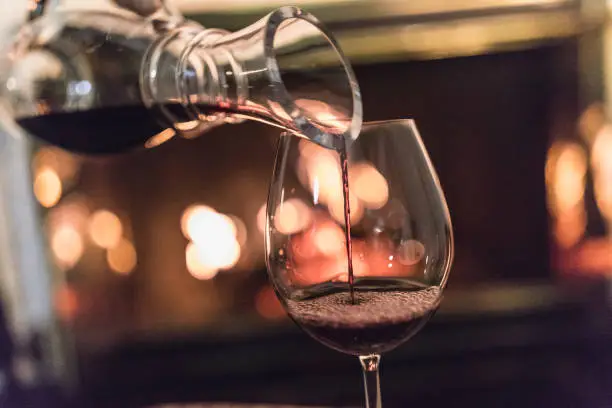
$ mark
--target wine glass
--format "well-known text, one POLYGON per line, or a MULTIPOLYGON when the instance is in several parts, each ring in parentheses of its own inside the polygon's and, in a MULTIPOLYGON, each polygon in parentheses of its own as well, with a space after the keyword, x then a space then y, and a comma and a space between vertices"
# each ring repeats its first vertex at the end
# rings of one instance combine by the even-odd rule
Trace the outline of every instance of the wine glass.
POLYGON ((380 386, 378 370, 381 353, 391 350, 417 333, 438 308, 453 259, 453 237, 449 212, 436 174, 413 120, 393 120, 365 124, 358 139, 338 150, 329 150, 303 138, 286 133, 280 137, 267 208, 266 257, 269 275, 277 295, 288 314, 309 335, 331 348, 359 357, 363 371, 367 408, 381 408, 380 386))

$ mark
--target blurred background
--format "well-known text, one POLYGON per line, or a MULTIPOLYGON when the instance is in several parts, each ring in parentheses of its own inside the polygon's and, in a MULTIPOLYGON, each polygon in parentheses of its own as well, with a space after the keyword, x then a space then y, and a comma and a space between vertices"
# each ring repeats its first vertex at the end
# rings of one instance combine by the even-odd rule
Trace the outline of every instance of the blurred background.
MULTIPOLYGON (((608 407, 612 405, 612 331, 610 285, 612 265, 612 28, 609 24, 610 6, 603 0, 314 0, 294 1, 329 25, 353 63, 361 86, 366 120, 415 117, 447 197, 456 233, 456 257, 443 307, 421 334, 383 359, 383 399, 386 407, 424 406, 433 407, 608 407)), ((7 122, 0 137, 0 286, 3 303, 0 330, 0 394, 7 401, 23 401, 6 407, 52 406, 53 387, 65 385, 80 397, 79 407, 131 407, 166 402, 215 401, 260 402, 357 407, 363 400, 358 363, 311 340, 289 321, 268 285, 263 256, 263 213, 279 130, 252 123, 222 126, 196 139, 175 138, 155 148, 107 158, 78 156, 31 140, 7 122), (215 244, 200 248, 191 238, 207 234, 215 244)), ((233 30, 244 27, 285 2, 245 0, 206 1, 178 0, 168 2, 206 26, 233 30)), ((8 25, 8 13, 0 21, 8 25)))

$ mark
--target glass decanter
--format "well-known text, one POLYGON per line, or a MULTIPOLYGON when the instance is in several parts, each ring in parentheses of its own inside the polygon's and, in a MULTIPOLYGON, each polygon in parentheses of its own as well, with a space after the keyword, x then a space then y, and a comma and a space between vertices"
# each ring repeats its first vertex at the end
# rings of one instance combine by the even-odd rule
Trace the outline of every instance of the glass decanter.
POLYGON ((359 89, 353 71, 334 38, 315 17, 296 7, 281 7, 247 28, 234 33, 212 28, 205 28, 169 9, 163 1, 100 0, 84 2, 75 0, 39 1, 32 4, 29 23, 22 28, 1 71, 4 75, 0 98, 10 117, 31 134, 68 150, 85 153, 111 153, 124 151, 140 145, 155 146, 178 134, 188 138, 196 136, 213 126, 249 119, 258 120, 290 131, 330 148, 337 147, 338 140, 357 137, 361 126, 362 110, 359 89))

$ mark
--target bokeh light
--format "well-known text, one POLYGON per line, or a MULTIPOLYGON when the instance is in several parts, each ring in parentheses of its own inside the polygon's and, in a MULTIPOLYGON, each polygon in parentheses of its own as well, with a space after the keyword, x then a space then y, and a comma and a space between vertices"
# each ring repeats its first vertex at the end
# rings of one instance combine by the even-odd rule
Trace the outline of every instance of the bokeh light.
POLYGON ((216 241, 226 241, 231 239, 236 240, 237 230, 236 226, 230 217, 219 213, 212 208, 204 205, 196 205, 188 208, 184 213, 181 222, 182 231, 187 238, 201 245, 214 245, 216 241))
POLYGON ((227 270, 234 267, 240 258, 241 250, 240 246, 235 238, 230 239, 222 239, 203 245, 194 242, 197 249, 200 262, 210 268, 227 270))
POLYGON ((612 126, 604 126, 596 135, 592 146, 591 157, 591 162, 593 170, 595 194, 596 202, 602 214, 612 227, 612 126))
POLYGON ((77 264, 84 252, 84 246, 81 234, 71 225, 64 225, 56 229, 51 236, 51 248, 59 266, 68 269, 73 267, 77 264))
POLYGON ((36 172, 33 189, 34 195, 42 206, 48 208, 55 206, 60 200, 62 193, 62 183, 56 171, 48 167, 45 167, 36 172))
POLYGON ((374 166, 369 163, 356 163, 349 166, 349 185, 351 190, 363 203, 366 208, 373 209, 378 209, 382 207, 387 203, 389 196, 389 187, 386 179, 374 166))
MULTIPOLYGON (((362 218, 364 214, 364 208, 360 201, 355 194, 351 191, 349 191, 350 217, 350 221, 353 226, 358 224, 362 218)), ((329 203, 328 209, 332 218, 342 225, 346 224, 345 223, 345 206, 343 195, 341 198, 329 203)))
POLYGON ((550 149, 546 164, 546 179, 548 194, 548 202, 550 211, 553 217, 553 233, 558 244, 563 247, 569 247, 577 243, 583 237, 586 227, 586 215, 584 201, 584 197, 586 185, 587 157, 584 149, 575 143, 557 142, 550 149))
POLYGON ((54 301, 55 310, 60 318, 65 322, 72 322, 77 314, 79 306, 78 296, 75 290, 70 286, 66 284, 62 284, 55 292, 54 301))
POLYGON ((242 248, 246 245, 248 237, 248 231, 245 223, 239 217, 232 215, 228 215, 232 222, 234 226, 235 230, 235 236, 238 243, 242 248))
POLYGON ((546 177, 549 188, 552 194, 552 209, 554 213, 561 213, 570 210, 582 200, 584 196, 586 169, 587 171, 587 160, 586 155, 582 148, 576 144, 565 143, 554 145, 550 151, 546 166, 546 177))
POLYGON ((582 208, 579 207, 574 210, 563 213, 554 221, 552 229, 555 239, 560 246, 564 248, 568 248, 578 243, 585 233, 587 222, 587 218, 586 211, 582 208))
POLYGON ((186 261, 189 272, 198 279, 210 279, 216 275, 219 270, 225 270, 233 268, 241 257, 241 242, 246 243, 247 235, 246 227, 243 221, 234 216, 218 213, 214 208, 203 205, 192 205, 185 210, 181 219, 181 227, 184 235, 191 241, 186 250, 186 261))
POLYGON ((211 267, 203 262, 200 256, 200 252, 194 243, 188 243, 186 250, 186 265, 188 270, 191 275, 197 279, 202 280, 208 280, 214 278, 217 274, 219 270, 217 268, 211 267))
POLYGON ((54 171, 62 182, 63 183, 68 183, 74 180, 79 169, 80 161, 77 156, 71 154, 59 148, 52 146, 43 146, 35 154, 32 161, 32 170, 35 175, 45 169, 50 169, 54 171))
POLYGON ((65 197, 60 204, 51 209, 48 213, 45 221, 46 227, 50 234, 61 226, 72 225, 78 232, 85 232, 88 226, 90 211, 86 198, 80 195, 71 194, 71 195, 65 197))
POLYGON ((336 224, 328 223, 315 230, 313 235, 314 245, 318 252, 326 256, 335 256, 345 251, 345 239, 344 232, 336 224))
POLYGON ((118 245, 121 239, 123 232, 123 226, 118 216, 107 210, 97 210, 91 217, 89 224, 89 233, 92 240, 95 244, 103 248, 109 249, 118 245))
POLYGON ((285 319, 286 314, 280 302, 274 292, 273 288, 269 286, 265 286, 258 291, 255 297, 255 309, 259 315, 266 319, 274 320, 285 319))
POLYGON ((128 240, 124 238, 119 241, 114 247, 108 249, 106 259, 111 270, 119 274, 128 274, 133 271, 137 264, 137 253, 132 243, 128 240))
POLYGON ((307 228, 312 223, 312 216, 311 209, 301 200, 296 198, 292 198, 281 203, 276 212, 274 219, 274 226, 280 233, 288 235, 294 234, 307 228))
POLYGON ((185 209, 181 217, 180 226, 181 224, 181 230, 183 234, 187 239, 191 239, 190 233, 190 229, 194 229, 194 218, 198 216, 196 215, 203 212, 216 212, 213 208, 200 204, 194 204, 185 209))
POLYGON ((309 146, 302 148, 303 154, 298 165, 298 176, 303 184, 307 185, 311 192, 317 192, 312 196, 316 196, 315 204, 321 203, 326 204, 343 200, 342 176, 338 154, 319 146, 309 146))
MULTIPOLYGON (((327 205, 329 212, 337 222, 344 224, 344 199, 341 168, 338 154, 308 141, 301 140, 298 146, 300 153, 297 168, 298 179, 312 193, 312 203, 317 204, 323 204, 327 205)), ((351 223, 358 224, 363 217, 365 209, 379 209, 386 205, 389 199, 389 188, 387 180, 372 164, 365 162, 349 163, 349 197, 351 209, 351 223)))

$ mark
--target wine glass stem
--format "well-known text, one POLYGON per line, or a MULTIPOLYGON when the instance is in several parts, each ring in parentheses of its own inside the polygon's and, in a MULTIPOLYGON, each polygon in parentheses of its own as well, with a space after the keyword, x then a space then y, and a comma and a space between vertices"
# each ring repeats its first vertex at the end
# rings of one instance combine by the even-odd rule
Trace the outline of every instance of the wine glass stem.
POLYGON ((380 355, 376 354, 364 356, 359 357, 361 363, 364 381, 366 400, 366 408, 382 408, 380 385, 379 369, 380 355))

